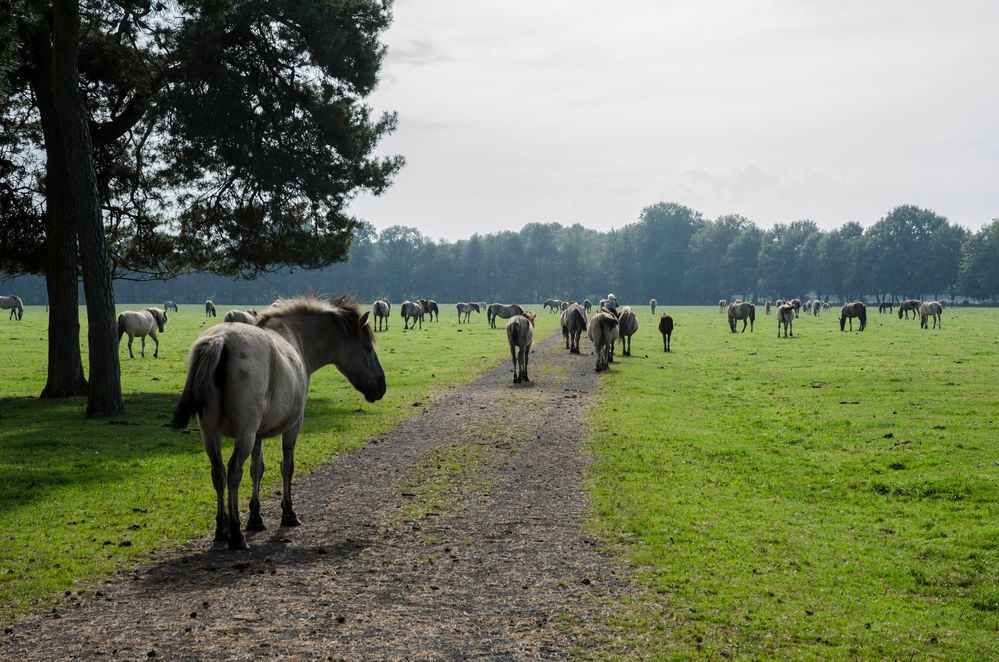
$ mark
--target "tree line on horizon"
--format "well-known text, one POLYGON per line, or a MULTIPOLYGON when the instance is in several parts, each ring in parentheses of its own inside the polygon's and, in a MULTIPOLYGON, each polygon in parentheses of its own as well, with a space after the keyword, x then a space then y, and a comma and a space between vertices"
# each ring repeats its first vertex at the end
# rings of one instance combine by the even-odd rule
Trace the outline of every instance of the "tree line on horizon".
MULTIPOLYGON (((645 208, 637 222, 604 232, 556 223, 530 223, 520 230, 481 234, 457 241, 434 240, 412 227, 392 226, 378 233, 369 223, 358 228, 345 262, 314 270, 283 270, 251 280, 201 273, 148 282, 117 281, 117 301, 199 303, 205 298, 234 303, 266 302, 310 290, 332 294, 347 292, 366 302, 384 296, 393 301, 422 297, 448 302, 468 300, 539 302, 549 297, 580 299, 614 293, 626 301, 636 302, 656 298, 663 304, 704 304, 735 296, 750 299, 814 296, 828 300, 934 298, 995 303, 999 300, 999 218, 974 233, 933 212, 909 204, 897 207, 867 228, 852 222, 832 230, 821 230, 813 221, 803 220, 762 229, 741 215, 725 215, 712 220, 678 203, 659 203, 645 208)), ((20 278, 26 303, 44 303, 44 285, 20 278)))

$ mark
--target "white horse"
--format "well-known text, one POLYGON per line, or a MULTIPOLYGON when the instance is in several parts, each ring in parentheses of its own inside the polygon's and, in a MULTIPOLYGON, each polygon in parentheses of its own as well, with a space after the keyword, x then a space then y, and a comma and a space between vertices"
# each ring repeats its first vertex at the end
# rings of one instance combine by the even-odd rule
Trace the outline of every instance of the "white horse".
POLYGON ((528 371, 529 356, 533 342, 533 325, 536 314, 529 311, 521 315, 517 315, 509 319, 506 325, 506 331, 514 369, 513 383, 530 382, 528 371))
POLYGON ((158 358, 158 339, 157 332, 163 332, 167 317, 165 310, 154 308, 148 308, 141 311, 125 311, 118 315, 117 320, 119 343, 123 335, 128 334, 128 347, 130 358, 135 358, 132 349, 134 336, 140 337, 141 343, 140 355, 144 358, 145 336, 150 336, 155 342, 154 358, 158 358))
POLYGON ((374 348, 374 335, 368 323, 368 315, 342 297, 331 303, 311 296, 284 302, 263 312, 258 325, 226 324, 210 327, 193 343, 185 386, 174 414, 173 428, 184 428, 196 413, 210 463, 213 482, 217 494, 216 541, 227 541, 230 549, 248 548, 240 526, 238 489, 245 460, 252 455, 251 472, 253 487, 247 530, 256 531, 265 529, 260 513, 259 486, 264 469, 261 444, 263 438, 282 435, 282 527, 301 524, 292 505, 291 481, 294 469, 294 447, 302 425, 311 375, 320 368, 333 363, 369 403, 383 398, 387 383, 374 348), (221 436, 235 437, 235 446, 226 471, 222 458, 221 436), (224 508, 224 491, 228 482, 228 508, 224 508))
POLYGON ((10 295, 8 296, 0 296, 0 309, 10 309, 11 311, 9 319, 14 319, 21 320, 23 317, 23 302, 17 295, 10 295))
POLYGON ((248 311, 236 310, 229 310, 224 317, 224 322, 233 323, 239 323, 255 325, 259 316, 256 310, 252 309, 248 311))

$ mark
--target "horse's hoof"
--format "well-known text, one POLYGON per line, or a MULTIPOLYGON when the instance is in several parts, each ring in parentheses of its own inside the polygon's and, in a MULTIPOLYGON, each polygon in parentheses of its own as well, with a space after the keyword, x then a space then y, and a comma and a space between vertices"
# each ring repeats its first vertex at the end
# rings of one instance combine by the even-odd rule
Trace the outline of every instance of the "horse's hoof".
POLYGON ((527 377, 525 376, 522 381, 530 383, 531 380, 527 377))
POLYGON ((228 549, 233 550, 245 550, 250 549, 243 535, 239 533, 239 536, 234 538, 230 537, 228 544, 228 549))
POLYGON ((263 521, 261 516, 257 515, 256 517, 252 516, 248 518, 246 526, 246 530, 255 532, 264 531, 266 528, 263 521))
POLYGON ((288 515, 282 515, 281 522, 281 526, 285 527, 289 527, 300 526, 302 523, 295 513, 288 515))

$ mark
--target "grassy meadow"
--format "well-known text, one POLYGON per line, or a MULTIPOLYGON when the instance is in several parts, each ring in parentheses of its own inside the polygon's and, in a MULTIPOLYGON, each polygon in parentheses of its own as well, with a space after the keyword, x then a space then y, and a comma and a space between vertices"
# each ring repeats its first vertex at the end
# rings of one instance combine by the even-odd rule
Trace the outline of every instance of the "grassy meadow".
MULTIPOLYGON (((179 314, 171 313, 164 333, 160 335, 160 358, 152 359, 153 343, 147 342, 146 359, 139 358, 139 340, 134 341, 135 360, 128 358, 125 338, 120 348, 126 414, 112 419, 85 420, 83 399, 48 401, 36 399, 45 382, 47 317, 43 307, 28 307, 21 322, 0 319, 0 365, 5 366, 0 388, 0 522, 0 621, 44 606, 63 591, 83 588, 106 574, 148 559, 155 550, 180 545, 186 540, 211 535, 214 525, 214 490, 197 426, 178 432, 168 427, 185 375, 188 347, 205 328, 221 321, 226 310, 251 306, 218 304, 219 317, 206 321, 201 305, 182 305, 179 314)), ((454 305, 441 305, 441 323, 424 323, 423 329, 405 333, 395 305, 389 331, 377 334, 378 350, 389 388, 383 401, 369 405, 332 366, 314 375, 304 426, 296 448, 296 478, 325 460, 399 424, 442 391, 478 376, 509 357, 504 330, 489 330, 484 313, 472 316, 470 324, 457 325, 454 305)), ((265 442, 265 494, 280 488, 280 443, 265 442)), ((556 330, 556 317, 538 315, 539 338, 556 330)), ((276 527, 280 513, 264 510, 265 523, 276 527)), ((139 303, 118 307, 139 310, 139 303)))
POLYGON ((607 655, 671 657, 999 659, 999 378, 999 310, 945 309, 942 330, 920 330, 918 322, 872 312, 865 333, 840 333, 837 310, 795 321, 793 338, 777 339, 775 317, 759 315, 755 333, 731 334, 717 308, 669 308, 677 323, 670 354, 664 354, 655 319, 642 305, 631 358, 619 356, 601 380, 601 404, 592 411, 595 456, 590 485, 595 511, 593 526, 632 563, 641 578, 640 593, 618 608, 612 625, 620 630, 620 647, 607 655))

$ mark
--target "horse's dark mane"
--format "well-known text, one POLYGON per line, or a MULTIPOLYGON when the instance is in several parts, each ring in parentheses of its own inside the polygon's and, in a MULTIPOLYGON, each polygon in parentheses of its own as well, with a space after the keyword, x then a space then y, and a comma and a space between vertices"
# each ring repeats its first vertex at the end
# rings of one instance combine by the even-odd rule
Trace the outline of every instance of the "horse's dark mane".
MULTIPOLYGON (((260 314, 256 326, 265 328, 271 320, 277 320, 303 314, 332 314, 344 327, 348 334, 359 327, 359 321, 363 313, 358 304, 350 299, 349 295, 344 294, 331 301, 322 296, 314 294, 308 294, 286 299, 279 299, 269 308, 260 314)), ((374 343, 374 332, 369 324, 365 324, 361 330, 367 337, 370 342, 374 343)))

